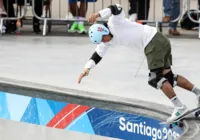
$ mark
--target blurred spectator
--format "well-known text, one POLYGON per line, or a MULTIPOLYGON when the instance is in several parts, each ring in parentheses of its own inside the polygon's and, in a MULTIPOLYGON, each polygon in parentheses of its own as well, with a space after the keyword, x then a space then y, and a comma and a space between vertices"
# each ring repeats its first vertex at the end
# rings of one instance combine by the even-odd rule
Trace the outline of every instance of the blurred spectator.
POLYGON ((68 32, 73 33, 77 32, 82 34, 87 33, 87 30, 85 28, 83 19, 84 21, 85 19, 88 7, 88 2, 96 2, 96 0, 69 0, 69 9, 73 16, 76 20, 81 20, 79 21, 75 21, 71 26, 69 30, 68 28, 68 32), (77 4, 77 1, 80 1, 80 8, 77 4))
MULTIPOLYGON (((4 7, 3 0, 0 0, 0 17, 2 17, 6 16, 6 13, 4 7)), ((5 33, 6 29, 6 28, 3 24, 2 29, 2 33, 5 33)))
MULTIPOLYGON (((34 9, 37 16, 41 17, 42 16, 43 6, 42 8, 43 2, 43 0, 35 0, 35 8, 34 9)), ((40 25, 40 20, 38 19, 34 16, 33 19, 33 32, 37 34, 41 32, 40 25)))
POLYGON ((148 20, 149 11, 150 5, 150 0, 129 0, 130 5, 129 16, 130 14, 129 19, 132 21, 136 21, 137 19, 140 20, 148 20))
POLYGON ((42 15, 43 19, 45 17, 47 17, 47 13, 50 9, 51 1, 53 0, 42 0, 44 1, 43 6, 43 11, 42 15))
MULTIPOLYGON (((35 1, 35 5, 34 10, 37 16, 41 17, 42 16, 43 6, 42 8, 43 2, 43 0, 33 0, 35 1)), ((37 34, 41 32, 40 25, 40 20, 38 19, 34 16, 33 17, 33 32, 37 34)), ((17 0, 17 4, 23 6, 24 4, 24 0, 17 0)), ((32 3, 30 4, 32 4, 33 1, 29 0, 27 1, 32 3)), ((48 1, 50 0, 46 0, 44 1, 48 1)))
POLYGON ((200 9, 200 0, 198 0, 198 1, 199 11, 200 9))
MULTIPOLYGON (((13 5, 16 1, 14 0, 3 0, 5 9, 7 13, 7 16, 10 17, 16 17, 14 10, 14 6, 13 5)), ((16 20, 9 20, 11 21, 7 21, 6 26, 6 31, 7 33, 11 33, 16 31, 16 20)), ((42 14, 42 4, 43 0, 35 0, 35 12, 40 18, 42 14)), ((33 32, 37 33, 36 34, 41 32, 40 28, 40 24, 39 20, 35 17, 33 17, 33 32)), ((17 0, 17 3, 19 5, 23 6, 24 4, 24 0, 17 0)))
MULTIPOLYGON (((13 5, 15 1, 16 0, 3 0, 5 11, 7 12, 7 16, 10 17, 15 17, 15 14, 13 5)), ((9 33, 15 32, 16 28, 16 20, 7 20, 6 23, 6 32, 9 33)))
POLYGON ((0 0, 0 16, 5 15, 6 15, 6 13, 4 7, 3 0, 0 0))
POLYGON ((133 22, 135 22, 137 19, 137 0, 129 0, 130 5, 129 14, 129 19, 133 22))
POLYGON ((180 0, 164 0, 163 3, 164 8, 164 12, 165 16, 163 18, 163 22, 167 23, 169 22, 169 34, 178 36, 181 34, 179 33, 181 32, 177 31, 177 27, 178 21, 176 22, 170 22, 171 21, 172 21, 178 18, 180 13, 180 0))

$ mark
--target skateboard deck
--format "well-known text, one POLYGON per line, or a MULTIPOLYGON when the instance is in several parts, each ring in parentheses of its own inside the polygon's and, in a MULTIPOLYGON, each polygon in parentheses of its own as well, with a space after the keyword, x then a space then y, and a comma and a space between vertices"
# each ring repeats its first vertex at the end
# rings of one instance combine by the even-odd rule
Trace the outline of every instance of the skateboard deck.
POLYGON ((171 124, 176 123, 186 118, 187 118, 187 116, 193 113, 194 113, 195 118, 196 117, 199 117, 200 115, 200 107, 196 107, 198 108, 195 108, 191 110, 190 110, 184 114, 184 115, 179 118, 175 120, 169 121, 170 122, 164 121, 159 124, 171 124))

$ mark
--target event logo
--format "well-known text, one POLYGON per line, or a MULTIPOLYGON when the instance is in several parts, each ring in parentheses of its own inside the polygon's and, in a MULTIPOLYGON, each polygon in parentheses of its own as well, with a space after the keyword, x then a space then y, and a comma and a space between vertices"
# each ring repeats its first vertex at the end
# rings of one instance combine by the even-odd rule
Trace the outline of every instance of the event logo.
POLYGON ((103 32, 108 32, 106 30, 101 27, 98 27, 97 31, 101 32, 105 31, 103 32))
POLYGON ((99 27, 98 26, 98 31, 101 32, 103 31, 103 28, 99 27))
POLYGON ((141 122, 142 121, 138 122, 133 122, 125 121, 127 120, 123 117, 120 117, 119 120, 120 125, 119 128, 121 131, 127 131, 127 132, 136 134, 141 135, 147 136, 152 138, 152 140, 159 140, 163 139, 165 140, 169 138, 170 136, 173 139, 175 139, 179 137, 180 136, 177 132, 173 131, 170 128, 169 130, 165 127, 160 129, 158 128, 152 127, 154 126, 149 126, 145 121, 141 122))

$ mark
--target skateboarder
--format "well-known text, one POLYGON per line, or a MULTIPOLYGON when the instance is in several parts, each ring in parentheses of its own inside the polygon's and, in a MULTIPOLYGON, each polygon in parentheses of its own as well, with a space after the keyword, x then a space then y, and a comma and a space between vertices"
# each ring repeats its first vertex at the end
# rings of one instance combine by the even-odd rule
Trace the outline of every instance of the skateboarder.
POLYGON ((148 81, 149 85, 157 89, 161 89, 165 94, 172 102, 174 106, 174 110, 171 116, 167 121, 170 121, 178 119, 188 111, 188 109, 179 99, 176 95, 173 89, 175 85, 192 92, 196 94, 197 98, 198 106, 200 106, 200 90, 196 87, 184 77, 180 75, 174 74, 171 69, 172 61, 171 48, 170 41, 165 36, 158 32, 157 32, 156 28, 134 22, 131 21, 125 18, 124 12, 122 8, 118 3, 114 5, 110 5, 109 7, 91 15, 88 20, 90 23, 94 23, 97 18, 104 18, 110 16, 107 24, 104 25, 100 24, 93 24, 89 29, 89 36, 92 42, 98 46, 95 51, 89 60, 86 64, 83 72, 78 79, 78 83, 80 83, 83 77, 87 76, 90 70, 95 67, 106 53, 106 52, 111 46, 120 45, 134 47, 138 48, 143 50, 147 59, 149 72, 149 79, 148 81))

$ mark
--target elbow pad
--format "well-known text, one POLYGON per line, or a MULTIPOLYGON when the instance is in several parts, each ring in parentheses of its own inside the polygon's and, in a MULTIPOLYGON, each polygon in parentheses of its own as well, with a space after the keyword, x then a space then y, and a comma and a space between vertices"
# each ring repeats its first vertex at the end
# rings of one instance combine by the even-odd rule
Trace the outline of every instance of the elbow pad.
POLYGON ((94 52, 91 58, 89 58, 95 62, 95 64, 98 64, 101 60, 102 58, 96 53, 98 52, 94 52))
POLYGON ((107 8, 110 8, 113 15, 119 15, 122 11, 122 7, 119 5, 118 5, 114 4, 116 5, 111 5, 107 8))

